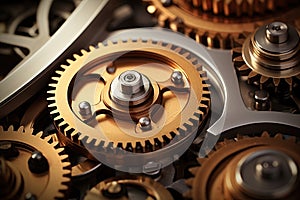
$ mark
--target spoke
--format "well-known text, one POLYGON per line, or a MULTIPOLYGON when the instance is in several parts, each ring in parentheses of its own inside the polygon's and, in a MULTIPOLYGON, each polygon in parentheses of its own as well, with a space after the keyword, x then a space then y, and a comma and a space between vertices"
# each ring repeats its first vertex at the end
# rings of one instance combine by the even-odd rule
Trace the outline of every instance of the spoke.
POLYGON ((169 91, 173 92, 188 93, 190 92, 190 88, 189 87, 185 87, 183 84, 177 85, 172 82, 171 79, 169 79, 167 80, 162 82, 158 82, 160 89, 163 93, 169 91))
POLYGON ((23 47, 27 48, 31 51, 33 51, 33 47, 35 46, 35 39, 33 38, 28 37, 24 36, 9 34, 5 33, 1 33, 0 36, 0 42, 2 43, 9 44, 15 46, 23 47))
POLYGON ((37 11, 37 23, 39 31, 39 35, 43 37, 49 37, 49 14, 52 3, 53 0, 42 0, 39 5, 37 11))

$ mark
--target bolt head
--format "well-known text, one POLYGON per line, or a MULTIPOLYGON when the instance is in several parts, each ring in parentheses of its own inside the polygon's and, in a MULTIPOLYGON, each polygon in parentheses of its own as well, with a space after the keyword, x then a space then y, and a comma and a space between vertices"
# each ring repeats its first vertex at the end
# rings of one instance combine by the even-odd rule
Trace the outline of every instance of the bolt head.
POLYGON ((288 27, 285 23, 281 22, 274 22, 266 26, 266 36, 269 41, 273 43, 277 43, 278 44, 286 42, 288 39, 288 27))
POLYGON ((92 114, 91 107, 90 103, 86 101, 83 101, 79 103, 79 111, 82 116, 88 116, 92 114))
POLYGON ((31 172, 37 174, 43 173, 48 171, 49 169, 49 165, 47 160, 42 153, 38 151, 34 151, 28 161, 28 165, 31 172))
POLYGON ((179 85, 177 84, 182 84, 183 82, 183 76, 182 72, 178 71, 174 71, 171 76, 171 79, 174 84, 179 85))
POLYGON ((172 4, 172 0, 161 0, 162 5, 166 7, 173 5, 172 4))
POLYGON ((143 117, 139 119, 139 124, 141 129, 143 130, 147 130, 151 129, 151 120, 147 117, 143 117))

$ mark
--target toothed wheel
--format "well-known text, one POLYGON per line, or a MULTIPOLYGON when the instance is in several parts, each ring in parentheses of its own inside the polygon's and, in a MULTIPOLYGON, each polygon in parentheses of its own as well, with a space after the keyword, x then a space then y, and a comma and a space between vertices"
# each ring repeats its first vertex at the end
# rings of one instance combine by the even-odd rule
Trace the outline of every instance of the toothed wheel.
POLYGON ((45 138, 41 138, 42 134, 32 135, 32 130, 26 129, 26 130, 22 127, 15 131, 11 125, 6 131, 0 125, 0 177, 1 181, 0 186, 0 199, 64 199, 67 191, 70 180, 71 173, 70 168, 70 164, 67 160, 68 156, 63 153, 63 148, 59 148, 58 143, 52 141, 50 137, 45 138))
POLYGON ((244 39, 240 39, 233 51, 233 61, 239 75, 243 76, 247 76, 248 83, 257 85, 261 88, 272 88, 273 91, 277 92, 288 91, 292 92, 295 87, 299 87, 300 79, 300 62, 299 58, 300 52, 300 36, 296 28, 288 24, 281 22, 272 22, 261 27, 244 39))
POLYGON ((160 200, 173 200, 172 195, 159 183, 155 181, 148 177, 138 176, 119 176, 121 177, 116 177, 104 180, 98 184, 88 192, 84 199, 85 200, 94 200, 98 199, 103 200, 114 199, 119 200, 140 199, 155 200, 153 199, 160 200))
POLYGON ((297 199, 300 194, 298 189, 300 185, 300 177, 299 173, 300 165, 300 146, 295 137, 288 136, 285 140, 282 134, 278 134, 271 138, 268 132, 263 132, 262 137, 253 137, 239 136, 234 140, 227 140, 217 143, 214 150, 209 153, 207 158, 199 158, 200 167, 191 168, 190 170, 194 177, 187 180, 187 184, 193 188, 185 195, 190 198, 204 200, 207 199, 297 199))
POLYGON ((233 1, 223 1, 207 0, 201 1, 197 0, 191 1, 172 0, 168 1, 154 0, 145 0, 149 5, 146 10, 157 18, 159 26, 169 28, 174 31, 182 33, 209 47, 225 49, 231 49, 234 44, 234 40, 238 39, 240 35, 246 32, 253 32, 257 27, 274 20, 281 20, 292 23, 297 23, 296 20, 299 19, 299 2, 295 1, 241 1, 231 0, 233 1))
POLYGON ((83 50, 81 56, 75 55, 75 60, 68 60, 69 66, 63 65, 61 70, 56 71, 56 76, 52 78, 55 82, 49 85, 53 88, 48 93, 52 96, 48 98, 50 108, 55 122, 60 131, 65 137, 76 143, 84 142, 84 144, 92 143, 96 146, 104 146, 119 147, 135 153, 154 151, 163 147, 176 136, 182 136, 194 133, 206 118, 210 105, 210 93, 208 89, 209 85, 205 83, 205 72, 201 70, 201 65, 188 53, 172 45, 159 42, 138 40, 134 41, 128 40, 115 43, 100 44, 95 48, 91 47, 89 53, 83 50))

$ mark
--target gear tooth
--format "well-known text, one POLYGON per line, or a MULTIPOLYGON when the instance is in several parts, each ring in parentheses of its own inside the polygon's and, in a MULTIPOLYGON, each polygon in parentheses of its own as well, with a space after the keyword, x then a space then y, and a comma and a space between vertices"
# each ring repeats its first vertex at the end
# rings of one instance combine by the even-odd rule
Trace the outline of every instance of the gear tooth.
POLYGON ((280 78, 273 78, 273 82, 276 88, 277 86, 278 88, 278 86, 280 82, 280 78))
MULTIPOLYGON (((38 138, 42 138, 43 132, 41 132, 41 131, 36 134, 36 135, 38 138)), ((46 140, 47 142, 49 141, 47 140, 46 140)))
MULTIPOLYGON (((107 40, 107 45, 109 46, 113 45, 113 42, 111 40, 107 40)), ((131 42, 131 39, 128 39, 128 42, 131 42)))
POLYGON ((58 77, 51 77, 51 79, 58 82, 60 78, 58 77))
POLYGON ((57 88, 57 84, 55 83, 50 83, 49 86, 55 88, 57 88))
POLYGON ((277 134, 276 134, 274 138, 279 140, 283 140, 283 135, 279 133, 277 134))
POLYGON ((0 131, 1 133, 5 131, 4 130, 3 126, 0 126, 0 131))
POLYGON ((55 90, 48 90, 47 93, 50 94, 54 94, 55 96, 55 90))
POLYGON ((262 84, 266 83, 269 79, 268 77, 261 75, 260 80, 261 85, 262 84))
MULTIPOLYGON (((56 110, 52 110, 54 111, 50 111, 51 116, 52 115, 54 115, 59 112, 56 110)), ((49 107, 54 107, 51 105, 53 104, 49 105, 49 107)))
POLYGON ((87 55, 89 53, 84 49, 82 49, 81 52, 82 55, 87 55))
POLYGON ((178 53, 183 49, 179 47, 178 47, 174 50, 174 51, 178 53))
POLYGON ((60 155, 60 157, 63 162, 68 160, 68 155, 66 154, 62 154, 64 155, 60 155))
POLYGON ((264 131, 261 136, 262 137, 264 137, 269 138, 270 136, 268 132, 266 131, 264 131))
POLYGON ((101 42, 100 41, 97 45, 99 49, 100 48, 104 47, 104 44, 101 42))
POLYGON ((57 142, 53 142, 53 146, 56 147, 57 147, 59 148, 56 148, 57 153, 60 154, 64 152, 64 148, 62 148, 58 147, 59 145, 59 143, 57 142))
POLYGON ((72 165, 68 162, 62 162, 63 168, 67 168, 71 166, 72 165))
POLYGON ((77 54, 73 54, 74 59, 76 60, 80 59, 80 56, 77 54))
MULTIPOLYGON (((187 185, 191 187, 192 187, 194 182, 194 178, 189 178, 185 180, 186 185, 187 185)), ((189 170, 190 172, 190 169, 189 170)))
POLYGON ((150 40, 147 40, 147 44, 153 44, 153 43, 152 39, 148 39, 150 40))
POLYGON ((244 139, 244 136, 240 134, 237 134, 237 139, 238 141, 244 139))
POLYGON ((248 79, 250 79, 258 75, 256 72, 252 71, 251 71, 248 76, 248 79))
POLYGON ((237 69, 241 72, 244 71, 246 71, 250 70, 250 69, 246 64, 242 64, 244 65, 240 65, 242 66, 237 69))
POLYGON ((70 65, 74 63, 74 61, 70 59, 68 59, 66 60, 69 65, 70 63, 70 65))
POLYGON ((95 47, 91 45, 90 44, 89 49, 90 52, 95 50, 95 47))
POLYGON ((183 57, 187 58, 191 55, 190 54, 189 52, 184 52, 186 53, 182 54, 183 57))
POLYGON ((292 91, 293 80, 290 76, 290 78, 286 78, 284 79, 285 81, 289 86, 289 90, 292 91))
MULTIPOLYGON (((11 124, 8 128, 8 132, 13 132, 14 130, 13 124, 12 126, 11 124)), ((20 128, 21 131, 18 130, 18 132, 22 132, 21 127, 20 128)))
MULTIPOLYGON (((49 97, 45 100, 50 101, 55 101, 55 97, 51 96, 52 97, 49 97)), ((55 105, 49 104, 48 107, 53 107, 55 105)))
POLYGON ((194 175, 195 176, 199 169, 198 165, 197 167, 192 167, 188 169, 190 173, 194 175))
POLYGON ((233 140, 225 138, 224 141, 225 144, 227 145, 234 142, 233 140))
MULTIPOLYGON (((202 164, 208 159, 204 157, 199 157, 198 156, 197 161, 200 165, 204 165, 202 164)), ((206 154, 207 154, 207 153, 206 152, 206 154)))
MULTIPOLYGON (((65 70, 69 67, 66 65, 61 65, 59 66, 65 70)), ((67 61, 68 63, 68 60, 67 61)))
POLYGON ((171 49, 172 49, 172 46, 174 46, 170 43, 168 43, 166 47, 166 48, 171 49))
MULTIPOLYGON (((59 123, 58 126, 61 127, 67 124, 65 121, 63 121, 59 123)), ((62 119, 61 116, 58 116, 54 118, 54 121, 58 121, 58 120, 62 119)))

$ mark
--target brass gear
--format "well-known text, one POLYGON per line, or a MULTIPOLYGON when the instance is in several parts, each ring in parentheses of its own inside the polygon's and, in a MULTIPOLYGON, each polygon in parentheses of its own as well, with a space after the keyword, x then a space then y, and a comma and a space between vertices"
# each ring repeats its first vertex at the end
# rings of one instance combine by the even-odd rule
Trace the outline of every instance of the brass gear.
POLYGON ((140 39, 135 41, 120 41, 113 43, 109 41, 105 44, 99 43, 97 48, 91 47, 89 52, 82 50, 82 56, 74 55, 75 61, 67 60, 70 66, 62 65, 62 70, 56 71, 58 77, 52 77, 55 82, 49 85, 53 88, 48 93, 52 96, 48 98, 51 113, 58 128, 65 137, 76 143, 84 141, 85 145, 92 142, 96 146, 106 146, 120 147, 127 150, 137 152, 144 152, 153 151, 162 147, 177 135, 183 135, 197 131, 198 126, 204 121, 209 111, 210 103, 210 93, 208 89, 209 85, 205 83, 207 79, 201 65, 187 52, 173 45, 149 40, 145 41, 140 39), (135 84, 139 84, 141 79, 145 85, 128 86, 122 82, 114 83, 125 76, 135 84), (126 95, 127 90, 139 91, 136 94, 141 96, 131 96, 127 102, 126 95), (119 88, 114 86, 121 84, 119 88), (126 73, 130 73, 127 77, 126 73))
MULTIPOLYGON (((275 20, 279 20, 293 24, 299 24, 298 22, 300 17, 299 12, 299 1, 292 1, 296 4, 288 4, 288 2, 276 1, 223 1, 205 0, 198 4, 208 11, 213 10, 213 13, 203 11, 199 8, 195 8, 190 1, 172 0, 174 1, 149 0, 145 0, 149 5, 146 10, 157 17, 158 23, 159 26, 169 28, 176 32, 180 32, 190 37, 200 43, 213 48, 230 49, 234 46, 234 41, 239 38, 240 34, 252 32, 258 27, 275 20), (259 8, 277 12, 267 12, 259 11, 263 14, 256 14, 251 15, 251 13, 260 10, 259 8), (247 15, 240 16, 244 11, 248 13, 247 15), (278 4, 278 8, 285 7, 284 9, 276 9, 278 4), (223 12, 223 16, 219 14, 223 12), (230 14, 232 16, 225 16, 230 14)), ((197 5, 198 0, 194 5, 197 5)))
MULTIPOLYGON (((300 63, 299 59, 300 51, 300 34, 293 26, 280 22, 272 22, 272 23, 262 26, 251 34, 247 35, 243 38, 241 38, 237 41, 235 46, 232 50, 232 57, 234 65, 239 75, 243 76, 247 76, 248 84, 252 84, 259 85, 260 88, 273 88, 276 93, 280 87, 280 90, 292 91, 294 86, 298 85, 294 83, 300 82, 300 63), (288 30, 286 34, 288 38, 285 42, 278 43, 278 41, 271 42, 268 38, 268 31, 270 26, 274 27, 283 27, 288 30)), ((271 40, 273 39, 269 36, 271 40)))
POLYGON ((0 126, 0 147, 1 169, 0 171, 5 173, 0 173, 1 179, 1 186, 0 195, 1 199, 23 199, 27 198, 48 199, 64 199, 67 192, 71 174, 70 165, 68 161, 68 157, 59 146, 58 142, 53 142, 50 137, 42 139, 42 131, 36 135, 32 135, 32 130, 26 129, 26 130, 21 126, 18 130, 14 130, 13 126, 9 126, 8 130, 4 130, 2 126, 0 126))
POLYGON ((285 140, 282 134, 277 134, 272 138, 266 130, 260 137, 239 136, 231 140, 227 139, 215 145, 215 149, 210 152, 206 158, 198 158, 199 165, 201 166, 190 168, 190 172, 195 176, 185 182, 192 188, 186 194, 187 198, 199 199, 203 200, 208 199, 297 199, 299 196, 299 184, 300 150, 300 146, 295 137, 289 136, 285 140), (244 173, 251 168, 252 171, 247 171, 248 175, 244 173), (272 185, 279 182, 282 181, 279 185, 272 185))
POLYGON ((141 199, 154 200, 173 200, 172 195, 159 183, 155 181, 148 177, 142 176, 123 176, 119 177, 116 177, 105 180, 101 182, 89 191, 83 200, 97 200, 95 199, 104 200, 114 199, 118 200, 141 199), (139 194, 144 197, 139 197, 135 196, 130 199, 130 190, 134 191, 135 190, 140 191, 136 194, 139 194))

